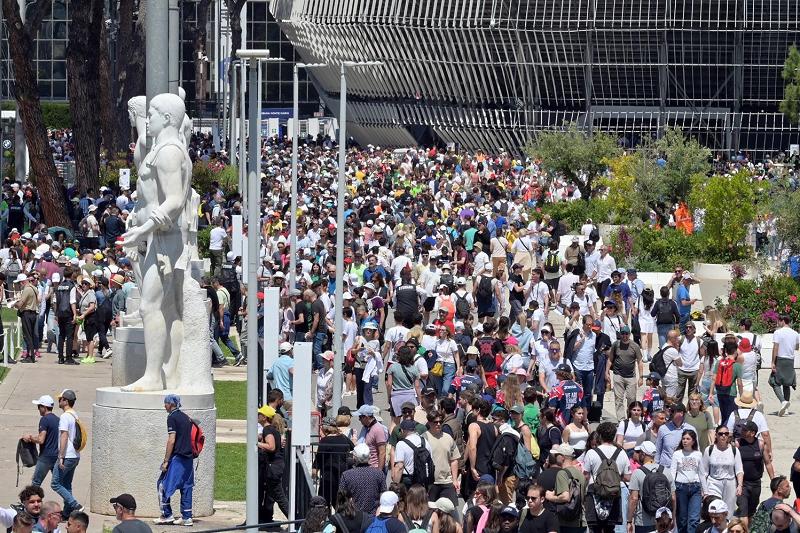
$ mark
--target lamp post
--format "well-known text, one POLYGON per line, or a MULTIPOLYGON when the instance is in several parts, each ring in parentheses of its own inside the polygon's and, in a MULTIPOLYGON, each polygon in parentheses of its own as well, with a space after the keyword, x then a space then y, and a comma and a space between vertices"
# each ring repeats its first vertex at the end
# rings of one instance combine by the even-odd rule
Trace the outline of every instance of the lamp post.
POLYGON ((346 68, 353 68, 379 66, 384 63, 377 61, 367 61, 361 62, 345 61, 340 64, 340 93, 338 167, 337 192, 336 265, 337 276, 335 296, 334 337, 332 345, 335 351, 334 367, 335 371, 335 378, 333 384, 333 395, 332 402, 334 412, 341 406, 343 375, 341 371, 344 362, 343 343, 343 314, 344 258, 344 208, 346 184, 345 172, 346 156, 346 68))
MULTIPOLYGON (((257 342, 258 338, 258 319, 257 279, 258 255, 260 243, 260 144, 259 127, 260 103, 258 99, 258 79, 259 59, 269 57, 269 50, 236 50, 242 64, 242 86, 246 77, 245 64, 249 63, 250 71, 249 99, 250 113, 249 163, 247 184, 248 192, 247 217, 248 223, 248 263, 246 269, 247 289, 248 337, 254 341, 248 343, 247 388, 246 516, 246 521, 249 525, 258 523, 258 498, 259 494, 258 481, 257 430, 258 388, 259 383, 257 342)), ((244 143, 244 135, 239 142, 244 143)), ((244 90, 240 98, 244 99, 244 90)), ((240 165, 244 163, 242 158, 240 165)))
POLYGON ((299 110, 299 78, 298 73, 300 68, 306 69, 324 67, 328 64, 320 63, 314 63, 310 64, 300 63, 295 63, 293 70, 293 116, 292 139, 292 177, 291 191, 290 256, 289 289, 296 289, 296 271, 297 247, 297 220, 298 172, 297 168, 298 164, 299 110))

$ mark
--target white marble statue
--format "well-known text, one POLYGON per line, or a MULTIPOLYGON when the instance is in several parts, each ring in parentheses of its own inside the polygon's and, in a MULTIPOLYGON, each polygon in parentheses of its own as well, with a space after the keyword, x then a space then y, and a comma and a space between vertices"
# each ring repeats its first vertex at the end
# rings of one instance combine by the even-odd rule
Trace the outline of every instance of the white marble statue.
MULTIPOLYGON (((143 377, 122 389, 128 391, 141 391, 180 390, 181 376, 178 367, 184 335, 183 319, 184 295, 184 280, 187 275, 192 253, 188 242, 190 218, 187 214, 192 194, 191 181, 192 166, 181 130, 185 115, 185 104, 176 94, 159 94, 151 100, 146 123, 147 135, 153 138, 150 150, 142 157, 141 143, 137 141, 135 159, 138 155, 137 205, 131 216, 133 220, 129 229, 123 237, 126 253, 133 263, 141 294, 140 311, 144 333, 147 362, 143 377)), ((140 141, 143 137, 137 112, 135 119, 140 141)))

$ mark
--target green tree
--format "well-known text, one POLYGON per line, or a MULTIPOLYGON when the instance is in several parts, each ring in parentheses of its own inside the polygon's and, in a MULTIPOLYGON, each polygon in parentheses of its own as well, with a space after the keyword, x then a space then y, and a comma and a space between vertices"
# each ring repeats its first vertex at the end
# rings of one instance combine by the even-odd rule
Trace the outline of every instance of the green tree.
POLYGON ((780 111, 784 113, 792 123, 798 123, 800 120, 800 52, 796 46, 792 45, 789 50, 782 73, 782 76, 786 83, 784 94, 784 98, 780 104, 780 111))
POLYGON ((574 122, 561 131, 540 131, 524 151, 532 157, 541 160, 546 170, 552 174, 560 174, 570 183, 578 188, 584 200, 589 201, 595 192, 595 181, 607 168, 607 161, 621 153, 615 138, 608 134, 601 132, 590 134, 580 130, 574 122))
POLYGON ((642 203, 663 214, 675 203, 687 200, 693 183, 706 176, 711 172, 711 151, 702 145, 694 138, 687 138, 679 128, 667 128, 661 138, 645 143, 635 155, 637 161, 631 166, 636 178, 636 193, 642 203))
POLYGON ((786 245, 795 253, 800 252, 800 191, 785 191, 785 194, 776 195, 773 199, 773 210, 777 217, 778 231, 786 245))
POLYGON ((635 194, 636 180, 634 168, 637 162, 636 157, 630 154, 623 154, 606 161, 609 172, 598 179, 598 185, 604 188, 607 192, 605 200, 609 208, 619 221, 632 215, 637 217, 643 214, 642 206, 636 201, 635 194))
POLYGON ((721 250, 732 250, 742 244, 746 239, 749 224, 753 222, 756 214, 756 206, 757 186, 753 183, 749 171, 741 170, 732 175, 716 175, 710 178, 703 177, 696 180, 690 196, 691 205, 704 209, 705 214, 703 234, 709 243, 721 250))

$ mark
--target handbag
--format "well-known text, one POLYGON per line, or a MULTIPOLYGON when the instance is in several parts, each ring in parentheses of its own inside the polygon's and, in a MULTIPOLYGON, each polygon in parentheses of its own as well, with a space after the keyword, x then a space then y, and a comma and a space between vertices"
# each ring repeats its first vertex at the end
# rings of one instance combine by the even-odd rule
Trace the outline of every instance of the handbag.
POLYGON ((437 361, 430 370, 429 373, 430 375, 438 377, 442 377, 443 375, 443 364, 441 361, 437 361))

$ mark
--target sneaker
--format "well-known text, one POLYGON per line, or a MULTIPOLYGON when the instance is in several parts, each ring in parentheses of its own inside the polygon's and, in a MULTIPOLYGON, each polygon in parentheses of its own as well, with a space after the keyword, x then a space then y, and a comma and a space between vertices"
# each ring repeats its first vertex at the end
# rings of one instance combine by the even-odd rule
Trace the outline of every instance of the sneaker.
POLYGON ((192 518, 182 519, 184 518, 179 518, 174 521, 174 525, 181 526, 185 526, 189 527, 193 526, 193 520, 192 518))
POLYGON ((93 356, 91 357, 85 357, 80 360, 80 363, 83 364, 94 364, 96 361, 94 357, 93 356))
POLYGON ((67 359, 66 360, 64 364, 69 365, 77 365, 81 364, 79 362, 74 360, 74 358, 71 358, 71 357, 67 359))
POLYGON ((65 364, 65 360, 63 359, 59 359, 58 362, 59 365, 61 365, 65 364))
POLYGON ((35 363, 35 360, 25 357, 20 360, 21 363, 35 363))
POLYGON ((789 407, 790 403, 789 401, 786 401, 782 402, 781 407, 778 412, 778 416, 782 416, 781 417, 785 415, 789 407))
POLYGON ((73 509, 73 512, 84 512, 84 510, 85 510, 83 505, 79 505, 79 506, 73 509))
POLYGON ((37 350, 33 353, 35 353, 35 357, 38 359, 40 359, 42 357, 39 350, 37 350))
POLYGON ((158 518, 153 520, 153 523, 157 525, 171 525, 176 523, 178 519, 174 517, 160 517, 158 518))

